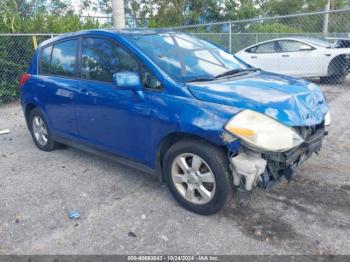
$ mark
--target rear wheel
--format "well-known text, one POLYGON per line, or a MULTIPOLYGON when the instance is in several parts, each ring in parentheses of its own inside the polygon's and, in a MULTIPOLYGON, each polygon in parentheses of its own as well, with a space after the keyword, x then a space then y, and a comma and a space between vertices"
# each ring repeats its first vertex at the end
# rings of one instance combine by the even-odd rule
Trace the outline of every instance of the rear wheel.
POLYGON ((200 140, 182 140, 171 147, 165 155, 164 164, 164 172, 166 182, 171 193, 178 202, 187 209, 198 214, 207 215, 218 212, 225 204, 232 191, 230 177, 228 168, 229 166, 227 156, 223 150, 200 140))
POLYGON ((46 121, 43 115, 40 111, 39 109, 35 108, 33 109, 32 109, 29 115, 29 125, 31 134, 34 141, 34 142, 38 148, 44 151, 51 151, 55 149, 57 145, 55 141, 53 139, 51 133, 49 129, 46 121))

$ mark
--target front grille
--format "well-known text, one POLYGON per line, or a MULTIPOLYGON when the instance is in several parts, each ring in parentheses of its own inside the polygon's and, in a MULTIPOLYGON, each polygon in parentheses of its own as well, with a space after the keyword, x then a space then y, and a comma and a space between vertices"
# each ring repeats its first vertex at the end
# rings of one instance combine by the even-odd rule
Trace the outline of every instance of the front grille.
POLYGON ((264 153, 263 156, 267 161, 268 172, 276 179, 283 170, 293 167, 298 165, 304 161, 308 158, 315 152, 317 153, 321 148, 322 143, 325 133, 324 121, 318 125, 301 127, 294 127, 294 129, 305 141, 299 146, 290 150, 285 152, 275 153, 272 152, 268 153, 264 153))
POLYGON ((324 131, 325 126, 324 125, 324 121, 321 123, 316 125, 310 126, 294 127, 294 129, 305 141, 309 140, 312 136, 319 132, 324 131))

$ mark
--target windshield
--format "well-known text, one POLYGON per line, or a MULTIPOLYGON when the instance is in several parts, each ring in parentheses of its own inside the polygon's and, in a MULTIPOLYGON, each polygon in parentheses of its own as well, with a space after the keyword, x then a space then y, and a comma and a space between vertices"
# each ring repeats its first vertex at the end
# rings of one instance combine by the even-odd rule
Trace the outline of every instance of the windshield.
POLYGON ((317 45, 323 47, 329 47, 331 44, 328 42, 320 39, 312 38, 304 38, 304 40, 312 44, 317 45))
POLYGON ((185 34, 177 33, 161 33, 157 34, 149 34, 139 35, 129 34, 125 36, 160 67, 173 78, 179 81, 192 81, 198 79, 211 79, 230 70, 241 69, 246 69, 248 66, 237 60, 234 56, 215 46, 205 41, 185 34))

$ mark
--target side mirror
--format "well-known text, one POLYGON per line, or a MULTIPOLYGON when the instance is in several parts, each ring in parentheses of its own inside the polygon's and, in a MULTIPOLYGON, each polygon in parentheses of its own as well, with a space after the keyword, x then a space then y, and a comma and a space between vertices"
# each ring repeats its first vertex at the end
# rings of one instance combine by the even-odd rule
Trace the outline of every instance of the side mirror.
POLYGON ((141 91, 142 89, 142 87, 139 75, 137 73, 131 72, 121 72, 113 74, 113 85, 119 89, 128 90, 141 91))
POLYGON ((313 48, 307 45, 302 45, 299 50, 302 51, 309 51, 313 50, 313 48))

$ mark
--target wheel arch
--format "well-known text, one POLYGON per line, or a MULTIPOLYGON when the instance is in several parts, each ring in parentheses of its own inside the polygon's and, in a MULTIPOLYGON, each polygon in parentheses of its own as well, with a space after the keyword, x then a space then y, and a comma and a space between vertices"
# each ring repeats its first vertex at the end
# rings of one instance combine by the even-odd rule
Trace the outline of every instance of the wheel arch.
POLYGON ((343 69, 346 65, 346 54, 340 54, 336 56, 329 62, 328 67, 327 76, 337 75, 341 69, 343 69))
POLYGON ((34 108, 38 108, 43 115, 46 121, 49 128, 52 128, 51 124, 46 113, 45 109, 45 105, 41 103, 36 99, 29 99, 22 102, 22 104, 23 112, 25 117, 26 123, 29 129, 30 129, 30 125, 29 120, 30 113, 34 108))
POLYGON ((39 107, 35 104, 33 103, 29 103, 25 106, 25 110, 24 111, 26 123, 28 128, 30 128, 29 121, 29 117, 30 113, 33 109, 39 107))
POLYGON ((156 173, 158 177, 158 179, 162 182, 164 182, 163 165, 163 161, 166 153, 170 147, 181 140, 187 139, 196 140, 200 140, 212 145, 224 149, 222 150, 227 150, 225 146, 223 145, 219 145, 201 136, 194 134, 183 132, 174 132, 167 135, 163 138, 159 144, 156 156, 156 173))

